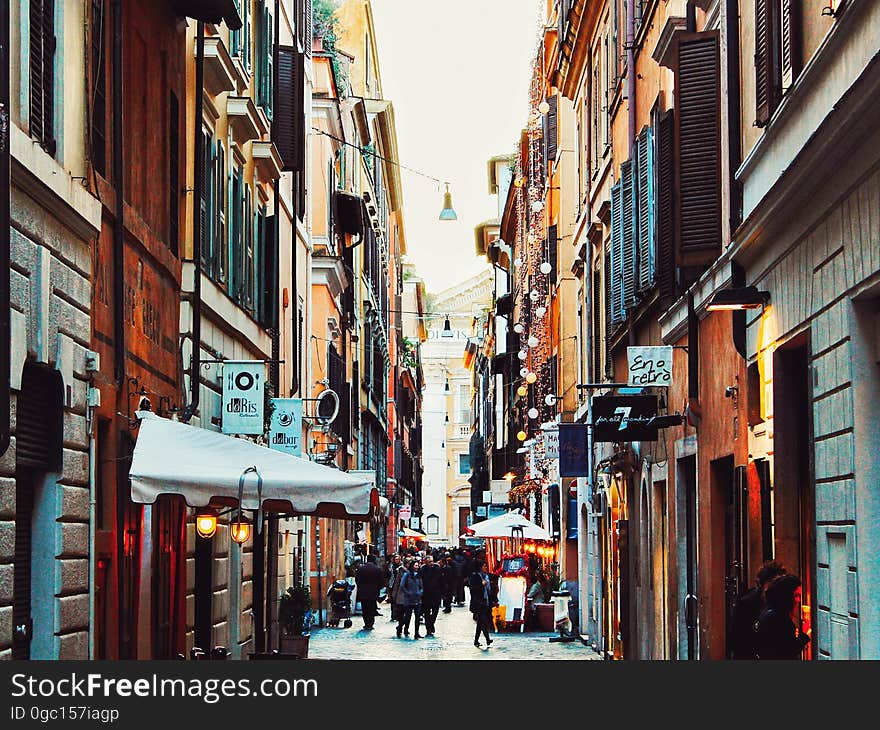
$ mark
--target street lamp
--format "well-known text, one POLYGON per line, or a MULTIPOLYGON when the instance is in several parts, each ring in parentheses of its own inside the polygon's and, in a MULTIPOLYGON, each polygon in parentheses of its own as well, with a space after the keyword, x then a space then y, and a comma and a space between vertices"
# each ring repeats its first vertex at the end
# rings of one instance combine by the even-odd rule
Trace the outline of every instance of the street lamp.
POLYGON ((196 530, 199 536, 206 539, 213 537, 216 531, 217 523, 217 513, 215 509, 208 507, 199 511, 196 517, 196 530))
POLYGON ((440 211, 439 220, 444 221, 452 221, 457 220, 457 215, 452 206, 452 201, 451 194, 449 190, 449 185, 447 182, 444 196, 443 209, 440 211))
POLYGON ((770 296, 769 291, 760 291, 754 286, 723 289, 715 293, 707 306, 707 311, 721 311, 725 310, 732 311, 761 308, 768 303, 770 296))

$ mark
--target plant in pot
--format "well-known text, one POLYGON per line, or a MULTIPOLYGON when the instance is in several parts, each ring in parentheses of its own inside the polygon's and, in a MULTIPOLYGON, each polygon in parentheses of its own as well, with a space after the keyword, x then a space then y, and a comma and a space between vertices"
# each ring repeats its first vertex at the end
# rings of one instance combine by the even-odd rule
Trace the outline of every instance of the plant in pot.
POLYGON ((281 632, 279 646, 281 653, 292 653, 301 658, 308 658, 309 635, 307 618, 310 614, 311 604, 311 598, 308 586, 296 586, 288 588, 281 596, 279 610, 279 621, 281 632))

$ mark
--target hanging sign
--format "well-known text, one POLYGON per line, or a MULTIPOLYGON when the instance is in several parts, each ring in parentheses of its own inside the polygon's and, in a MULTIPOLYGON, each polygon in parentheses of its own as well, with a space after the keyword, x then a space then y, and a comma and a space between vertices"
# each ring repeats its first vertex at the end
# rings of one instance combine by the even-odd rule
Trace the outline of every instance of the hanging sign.
POLYGON ((543 436, 545 452, 545 457, 548 459, 559 459, 559 430, 554 428, 555 429, 543 431, 543 436))
POLYGON ((243 362, 225 361, 223 365, 222 422, 222 432, 228 434, 246 434, 255 435, 264 433, 264 413, 265 363, 261 361, 251 361, 243 362))
POLYGON ((298 457, 302 457, 302 398, 275 398, 270 401, 273 408, 270 419, 269 444, 270 448, 298 457))
POLYGON ((593 442, 614 442, 657 441, 657 427, 647 427, 648 422, 657 415, 658 407, 657 396, 594 396, 592 400, 593 442))
POLYGON ((587 453, 587 424, 560 423, 558 431, 559 477, 566 477, 589 476, 587 453))
POLYGON ((405 522, 409 521, 411 518, 411 505, 400 505, 398 512, 398 517, 400 521, 405 522))
POLYGON ((646 386, 672 386, 672 346, 632 346, 627 348, 628 367, 629 377, 628 381, 629 385, 646 386))

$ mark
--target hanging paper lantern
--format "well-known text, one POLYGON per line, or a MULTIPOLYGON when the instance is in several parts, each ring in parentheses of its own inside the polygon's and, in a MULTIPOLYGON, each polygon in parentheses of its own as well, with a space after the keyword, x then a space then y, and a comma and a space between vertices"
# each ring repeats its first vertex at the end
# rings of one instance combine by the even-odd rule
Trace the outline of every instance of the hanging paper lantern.
POLYGON ((528 339, 527 343, 529 347, 530 348, 534 348, 538 346, 539 342, 538 338, 536 336, 532 335, 528 338, 528 339))
POLYGON ((537 290, 533 290, 529 293, 529 297, 532 302, 534 302, 538 301, 539 297, 539 293, 537 290))
POLYGON ((535 313, 538 318, 543 317, 546 313, 546 307, 542 306, 540 306, 535 309, 535 313))
POLYGON ((521 377, 525 378, 528 374, 529 373, 528 368, 524 367, 520 369, 520 377, 521 377))
POLYGON ((540 213, 544 208, 544 202, 541 200, 536 200, 532 202, 531 207, 532 212, 536 213, 540 213))
POLYGON ((537 409, 533 407, 528 410, 528 415, 530 419, 537 419, 539 414, 537 409))
POLYGON ((539 267, 542 274, 546 275, 550 274, 552 270, 552 265, 548 262, 543 262, 539 267))
POLYGON ((520 323, 516 323, 513 328, 516 333, 518 334, 522 334, 524 330, 524 326, 520 323))
POLYGON ((527 357, 527 351, 523 350, 522 350, 518 352, 518 357, 521 361, 525 361, 527 357))

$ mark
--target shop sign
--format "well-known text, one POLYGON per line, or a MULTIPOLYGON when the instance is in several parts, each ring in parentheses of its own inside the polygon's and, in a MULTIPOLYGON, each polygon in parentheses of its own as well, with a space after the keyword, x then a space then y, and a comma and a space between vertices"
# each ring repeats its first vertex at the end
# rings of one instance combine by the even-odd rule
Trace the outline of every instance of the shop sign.
POLYGON ((593 442, 615 442, 657 441, 657 427, 647 427, 648 422, 657 415, 657 396, 594 396, 592 400, 593 442))
POLYGON ((269 447, 297 457, 302 457, 301 443, 302 437, 302 399, 296 398, 275 398, 270 401, 273 409, 270 419, 270 432, 269 447))
POLYGON ((398 512, 398 517, 400 521, 405 522, 409 521, 411 518, 411 505, 400 505, 398 512))
POLYGON ((627 348, 628 368, 628 384, 635 386, 672 386, 672 346, 632 346, 627 348))
POLYGON ((543 436, 545 452, 546 459, 559 459, 559 433, 558 429, 554 428, 555 429, 543 431, 543 436))
POLYGON ((586 424, 561 423, 558 430, 559 476, 564 477, 589 476, 587 453, 587 428, 586 424))
POLYGON ((222 432, 226 434, 245 434, 256 435, 264 433, 264 419, 265 403, 264 399, 265 379, 265 363, 261 361, 248 361, 244 362, 226 361, 223 364, 222 421, 222 432))

